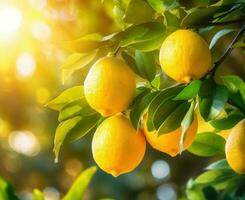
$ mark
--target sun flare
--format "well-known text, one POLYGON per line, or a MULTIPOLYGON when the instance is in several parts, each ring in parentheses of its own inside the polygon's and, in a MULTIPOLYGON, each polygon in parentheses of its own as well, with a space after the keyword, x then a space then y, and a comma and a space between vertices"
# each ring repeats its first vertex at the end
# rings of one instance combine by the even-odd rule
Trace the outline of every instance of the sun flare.
POLYGON ((4 38, 9 37, 12 33, 16 32, 21 25, 22 19, 22 14, 19 9, 18 9, 14 7, 6 6, 7 7, 4 6, 0 7, 0 38, 4 38))

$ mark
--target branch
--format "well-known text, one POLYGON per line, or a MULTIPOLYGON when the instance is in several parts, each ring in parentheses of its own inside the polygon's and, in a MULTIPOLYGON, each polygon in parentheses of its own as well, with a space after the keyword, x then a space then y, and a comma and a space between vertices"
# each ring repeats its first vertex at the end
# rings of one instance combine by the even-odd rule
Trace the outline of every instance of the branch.
POLYGON ((225 57, 229 56, 233 49, 233 46, 239 39, 243 34, 245 31, 245 24, 244 24, 237 34, 232 41, 224 53, 217 62, 214 63, 214 65, 213 69, 209 72, 213 75, 215 72, 218 66, 223 63, 223 61, 227 58, 225 57))
POLYGON ((232 24, 237 23, 244 22, 245 20, 245 18, 240 18, 242 19, 231 20, 220 22, 211 22, 205 25, 214 26, 220 26, 232 24))

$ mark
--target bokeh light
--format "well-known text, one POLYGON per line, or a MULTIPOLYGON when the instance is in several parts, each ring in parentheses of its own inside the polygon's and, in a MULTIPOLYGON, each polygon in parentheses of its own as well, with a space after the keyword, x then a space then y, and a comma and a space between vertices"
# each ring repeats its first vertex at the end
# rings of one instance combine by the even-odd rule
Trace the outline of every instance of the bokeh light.
POLYGON ((80 172, 81 172, 83 167, 81 161, 77 159, 70 159, 66 162, 65 167, 66 173, 71 176, 74 177, 78 176, 80 172))
POLYGON ((12 149, 18 153, 25 154, 23 155, 29 156, 33 156, 37 155, 40 151, 40 144, 34 134, 29 131, 13 131, 10 135, 9 140, 9 144, 12 149))
POLYGON ((48 200, 59 200, 60 198, 60 194, 58 190, 54 187, 47 187, 43 190, 44 196, 45 194, 45 199, 48 200))
POLYGON ((167 184, 164 184, 158 187, 157 192, 157 196, 159 200, 177 200, 177 195, 175 191, 175 190, 171 184, 165 183, 167 184))
POLYGON ((158 161, 154 161, 151 167, 151 171, 154 178, 159 179, 165 179, 169 178, 170 174, 170 169, 169 165, 166 161, 162 160, 156 160, 158 161))
POLYGON ((45 41, 49 39, 52 33, 52 31, 49 25, 43 22, 39 21, 35 21, 32 23, 31 30, 34 37, 35 38, 41 41, 45 41))
POLYGON ((19 9, 15 8, 16 7, 5 6, 1 6, 0 9, 0 38, 2 38, 6 39, 10 34, 15 32, 16 31, 17 31, 21 24, 22 19, 22 15, 19 9))
POLYGON ((18 58, 16 62, 16 64, 17 74, 21 77, 25 77, 32 76, 35 70, 36 66, 36 62, 33 56, 31 56, 33 55, 27 52, 25 52, 21 54, 18 58))

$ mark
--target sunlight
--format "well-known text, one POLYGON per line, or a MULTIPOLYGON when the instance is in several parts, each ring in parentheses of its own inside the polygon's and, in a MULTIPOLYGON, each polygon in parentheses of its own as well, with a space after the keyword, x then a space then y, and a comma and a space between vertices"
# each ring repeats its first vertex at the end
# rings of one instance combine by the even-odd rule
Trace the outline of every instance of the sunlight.
POLYGON ((25 77, 32 76, 34 72, 36 67, 36 63, 35 59, 32 55, 32 54, 25 52, 26 53, 22 53, 18 58, 16 62, 16 66, 18 75, 21 77, 25 77))
POLYGON ((21 25, 22 17, 22 15, 19 9, 13 7, 9 7, 9 6, 7 7, 0 7, 0 38, 6 38, 10 36, 10 34, 16 32, 21 25))

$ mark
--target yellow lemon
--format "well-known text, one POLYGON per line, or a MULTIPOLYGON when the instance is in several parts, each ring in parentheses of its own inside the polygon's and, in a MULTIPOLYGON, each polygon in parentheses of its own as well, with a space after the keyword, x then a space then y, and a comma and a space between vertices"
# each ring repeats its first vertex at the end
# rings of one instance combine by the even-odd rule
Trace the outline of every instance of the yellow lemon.
POLYGON ((134 96, 135 92, 136 85, 135 80, 135 75, 128 65, 120 59, 113 57, 104 57, 96 62, 91 68, 88 73, 84 83, 84 91, 86 99, 89 105, 98 112, 105 116, 109 116, 122 111, 126 109, 130 103, 134 96))
MULTIPOLYGON (((144 132, 146 139, 151 146, 155 149, 168 154, 169 155, 173 157, 177 155, 178 154, 180 150, 180 146, 179 144, 181 136, 182 130, 181 126, 177 129, 173 131, 166 134, 163 134, 158 136, 156 132, 157 131, 151 131, 151 132, 147 130, 147 126, 146 121, 147 121, 147 117, 145 117, 143 123, 144 132)), ((194 139, 196 135, 198 122, 197 123, 196 115, 186 135, 184 146, 184 149, 186 149, 190 146, 194 139)))
POLYGON ((245 174, 245 119, 241 121, 231 130, 231 132, 228 137, 225 148, 226 156, 228 162, 230 166, 233 170, 239 174, 245 174))
POLYGON ((138 166, 142 160, 145 154, 146 144, 144 136, 140 131, 137 132, 133 127, 128 119, 122 113, 115 115, 108 118, 104 121, 101 124, 97 129, 93 137, 92 144, 92 151, 94 159, 100 168, 106 172, 111 174, 116 177, 122 174, 130 172, 138 166))
MULTIPOLYGON (((222 136, 226 141, 229 135, 231 130, 230 129, 228 130, 222 130, 218 132, 215 129, 210 123, 206 122, 205 121, 201 116, 199 112, 196 112, 198 122, 198 126, 197 133, 208 132, 217 132, 217 134, 221 136, 222 136)), ((219 117, 221 117, 221 118, 225 116, 227 114, 223 112, 222 112, 219 117)))
POLYGON ((192 31, 188 30, 178 30, 168 36, 163 43, 161 48, 159 57, 161 66, 163 71, 170 77, 178 82, 183 83, 187 83, 194 79, 199 79, 205 75, 208 71, 211 65, 211 54, 207 44, 203 38, 196 33, 192 31))

